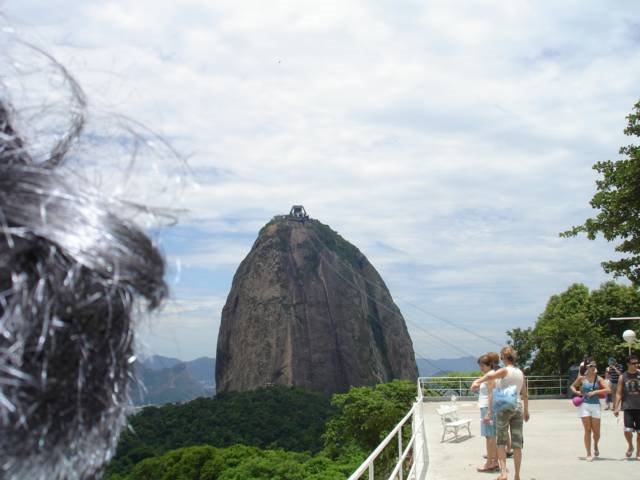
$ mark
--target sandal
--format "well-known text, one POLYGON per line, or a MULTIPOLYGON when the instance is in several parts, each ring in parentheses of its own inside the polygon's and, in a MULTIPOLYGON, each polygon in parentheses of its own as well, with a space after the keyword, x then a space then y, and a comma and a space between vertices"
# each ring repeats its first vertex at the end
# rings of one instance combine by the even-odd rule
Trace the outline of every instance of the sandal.
POLYGON ((494 467, 483 465, 485 466, 479 467, 477 467, 476 470, 478 472, 490 472, 495 471, 495 470, 500 467, 494 467))
POLYGON ((628 458, 630 458, 633 452, 633 448, 626 450, 625 456, 628 458))
POLYGON ((599 450, 596 448, 594 448, 594 455, 595 457, 599 457, 599 450))

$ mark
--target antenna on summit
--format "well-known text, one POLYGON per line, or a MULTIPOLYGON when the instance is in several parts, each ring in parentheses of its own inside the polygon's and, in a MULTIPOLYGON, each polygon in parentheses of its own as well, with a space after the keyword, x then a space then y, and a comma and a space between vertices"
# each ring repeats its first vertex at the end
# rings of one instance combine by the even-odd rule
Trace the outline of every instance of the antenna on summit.
POLYGON ((293 205, 289 214, 289 218, 303 223, 307 220, 309 219, 309 215, 307 214, 305 209, 304 206, 300 205, 293 205))

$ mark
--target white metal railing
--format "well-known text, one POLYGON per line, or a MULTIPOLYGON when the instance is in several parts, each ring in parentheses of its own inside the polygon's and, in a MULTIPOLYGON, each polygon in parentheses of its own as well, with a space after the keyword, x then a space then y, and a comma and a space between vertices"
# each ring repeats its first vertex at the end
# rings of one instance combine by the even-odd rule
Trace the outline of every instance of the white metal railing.
MULTIPOLYGON (((451 377, 441 376, 439 377, 420 377, 418 380, 418 395, 419 399, 428 398, 435 398, 439 399, 455 397, 475 397, 479 394, 470 389, 472 382, 478 377, 451 377)), ((556 396, 566 396, 567 392, 567 385, 568 377, 564 376, 526 376, 528 391, 530 397, 556 396)))
POLYGON ((397 461, 387 480, 421 480, 425 478, 428 465, 428 457, 424 419, 422 409, 422 401, 418 400, 405 416, 360 466, 347 480, 358 480, 368 471, 368 480, 375 480, 375 461, 396 437, 397 441, 397 461), (403 449, 403 427, 411 425, 412 435, 403 449), (408 467, 409 469, 405 477, 404 469, 408 467), (408 461, 409 465, 404 465, 408 461))
MULTIPOLYGON (((417 381, 417 400, 405 416, 369 456, 347 480, 360 480, 364 474, 368 472, 368 480, 375 480, 375 462, 396 437, 397 441, 397 461, 387 480, 424 480, 429 466, 428 449, 422 403, 427 398, 439 399, 455 397, 470 397, 477 396, 477 392, 472 392, 469 387, 477 377, 420 377, 417 381), (403 428, 408 426, 410 422, 412 432, 411 436, 403 449, 403 428), (404 471, 407 466, 409 470, 405 477, 404 471), (408 461, 410 465, 404 465, 408 461)), ((555 396, 565 396, 567 391, 567 376, 527 376, 528 390, 530 397, 555 396)))

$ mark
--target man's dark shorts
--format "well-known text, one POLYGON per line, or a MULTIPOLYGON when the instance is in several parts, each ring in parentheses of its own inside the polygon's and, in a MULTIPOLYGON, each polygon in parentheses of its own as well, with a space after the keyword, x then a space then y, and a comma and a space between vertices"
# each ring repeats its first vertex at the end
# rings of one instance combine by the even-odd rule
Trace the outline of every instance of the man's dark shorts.
POLYGON ((634 409, 630 410, 624 410, 624 432, 635 432, 640 433, 640 409, 634 409))

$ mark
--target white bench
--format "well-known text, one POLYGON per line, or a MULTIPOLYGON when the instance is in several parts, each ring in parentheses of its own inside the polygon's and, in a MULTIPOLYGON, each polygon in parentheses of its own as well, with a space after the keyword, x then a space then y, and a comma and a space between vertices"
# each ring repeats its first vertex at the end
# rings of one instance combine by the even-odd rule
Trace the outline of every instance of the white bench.
POLYGON ((470 427, 471 419, 462 419, 458 418, 458 408, 453 405, 440 405, 437 412, 440 416, 443 427, 443 433, 441 442, 444 442, 446 434, 449 432, 453 433, 455 438, 457 439, 459 430, 466 428, 468 436, 471 437, 470 427))

